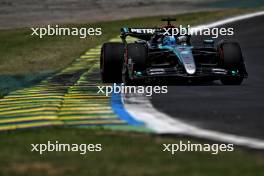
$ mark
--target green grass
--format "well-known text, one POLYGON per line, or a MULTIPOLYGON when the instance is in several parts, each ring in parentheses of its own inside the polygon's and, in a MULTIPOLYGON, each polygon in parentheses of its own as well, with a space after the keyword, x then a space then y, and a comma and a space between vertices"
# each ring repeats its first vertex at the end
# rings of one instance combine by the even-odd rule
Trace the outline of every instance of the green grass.
MULTIPOLYGON (((163 151, 162 143, 177 143, 181 140, 185 141, 187 139, 163 137, 147 134, 142 134, 122 132, 115 132, 102 130, 90 129, 56 128, 46 128, 33 130, 17 131, 8 133, 0 134, 0 146, 1 150, 0 155, 1 160, 0 165, 0 172, 2 176, 17 175, 32 175, 36 176, 45 175, 69 175, 88 176, 86 175, 99 176, 111 175, 120 176, 164 176, 162 175, 171 176, 179 175, 190 176, 252 176, 263 176, 264 172, 264 153, 244 150, 235 147, 235 152, 223 152, 215 155, 205 152, 178 152, 175 156, 163 151), (100 143, 103 147, 103 152, 91 152, 85 155, 81 155, 77 152, 54 152, 46 153, 40 156, 37 152, 31 152, 31 144, 42 143, 47 143, 48 140, 55 142, 57 139, 60 143, 79 144, 100 143)), ((196 139, 190 141, 197 143, 196 139)))

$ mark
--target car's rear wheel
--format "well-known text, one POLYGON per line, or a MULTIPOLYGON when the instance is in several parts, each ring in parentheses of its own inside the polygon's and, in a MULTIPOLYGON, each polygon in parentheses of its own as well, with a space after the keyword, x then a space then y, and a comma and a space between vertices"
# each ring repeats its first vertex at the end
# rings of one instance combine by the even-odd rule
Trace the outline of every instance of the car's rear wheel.
MULTIPOLYGON (((241 73, 245 71, 243 69, 244 63, 240 46, 238 43, 234 42, 223 42, 219 44, 218 48, 220 63, 221 67, 222 65, 225 69, 241 73)), ((240 85, 243 81, 244 77, 243 76, 239 76, 235 75, 234 76, 226 77, 221 78, 221 80, 222 84, 227 85, 240 85)))
POLYGON ((147 58, 148 54, 146 46, 144 44, 136 43, 129 43, 127 47, 128 55, 128 59, 131 60, 132 64, 132 68, 123 68, 125 69, 123 73, 123 82, 127 85, 142 85, 146 82, 145 81, 143 78, 139 78, 135 79, 131 78, 131 75, 129 75, 129 70, 133 72, 132 74, 138 73, 138 75, 142 74, 146 69, 147 65, 147 58))
POLYGON ((104 43, 101 49, 100 66, 102 81, 105 83, 121 83, 122 81, 122 71, 124 59, 124 44, 120 43, 115 43, 111 42, 109 43, 104 43))

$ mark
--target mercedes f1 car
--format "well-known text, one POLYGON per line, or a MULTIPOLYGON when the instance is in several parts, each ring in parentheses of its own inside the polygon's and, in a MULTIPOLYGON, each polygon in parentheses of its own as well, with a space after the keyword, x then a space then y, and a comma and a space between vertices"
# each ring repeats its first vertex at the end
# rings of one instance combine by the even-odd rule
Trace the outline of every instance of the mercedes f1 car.
POLYGON ((243 79, 247 77, 247 73, 242 55, 241 49, 239 44, 235 42, 220 41, 215 45, 213 40, 204 40, 202 46, 192 46, 191 37, 190 35, 164 35, 164 29, 174 28, 171 24, 172 19, 165 19, 162 21, 167 21, 167 25, 163 28, 122 28, 120 37, 123 41, 119 43, 113 42, 104 43, 101 49, 100 68, 103 83, 124 83, 128 85, 132 85, 145 84, 147 80, 166 78, 172 78, 176 81, 181 79, 192 80, 199 79, 201 78, 207 80, 220 80, 225 85, 239 85, 242 83, 243 79), (138 39, 132 43, 127 43, 127 35, 138 39))

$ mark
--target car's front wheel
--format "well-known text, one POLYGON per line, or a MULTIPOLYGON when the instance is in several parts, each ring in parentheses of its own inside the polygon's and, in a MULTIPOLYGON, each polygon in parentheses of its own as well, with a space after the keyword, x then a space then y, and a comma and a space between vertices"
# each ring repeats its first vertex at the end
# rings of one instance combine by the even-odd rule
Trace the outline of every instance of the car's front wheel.
POLYGON ((218 48, 220 63, 220 65, 224 68, 233 72, 234 72, 234 76, 225 77, 221 78, 221 80, 222 84, 227 85, 239 85, 243 82, 244 76, 243 78, 244 67, 244 63, 240 46, 238 43, 234 42, 223 42, 219 44, 218 48))

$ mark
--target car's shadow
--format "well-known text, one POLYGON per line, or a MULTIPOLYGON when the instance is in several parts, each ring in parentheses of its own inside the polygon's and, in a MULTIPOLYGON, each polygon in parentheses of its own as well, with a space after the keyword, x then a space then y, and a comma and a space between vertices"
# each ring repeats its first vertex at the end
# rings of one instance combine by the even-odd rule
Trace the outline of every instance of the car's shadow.
POLYGON ((189 80, 183 79, 181 80, 158 80, 146 81, 144 85, 145 86, 221 86, 223 85, 219 82, 221 81, 211 80, 189 80))
POLYGON ((39 74, 33 73, 14 75, 0 75, 0 98, 2 98, 9 93, 17 90, 30 87, 35 85, 39 83, 44 79, 52 75, 54 73, 52 72, 45 72, 41 73, 37 73, 39 74))

